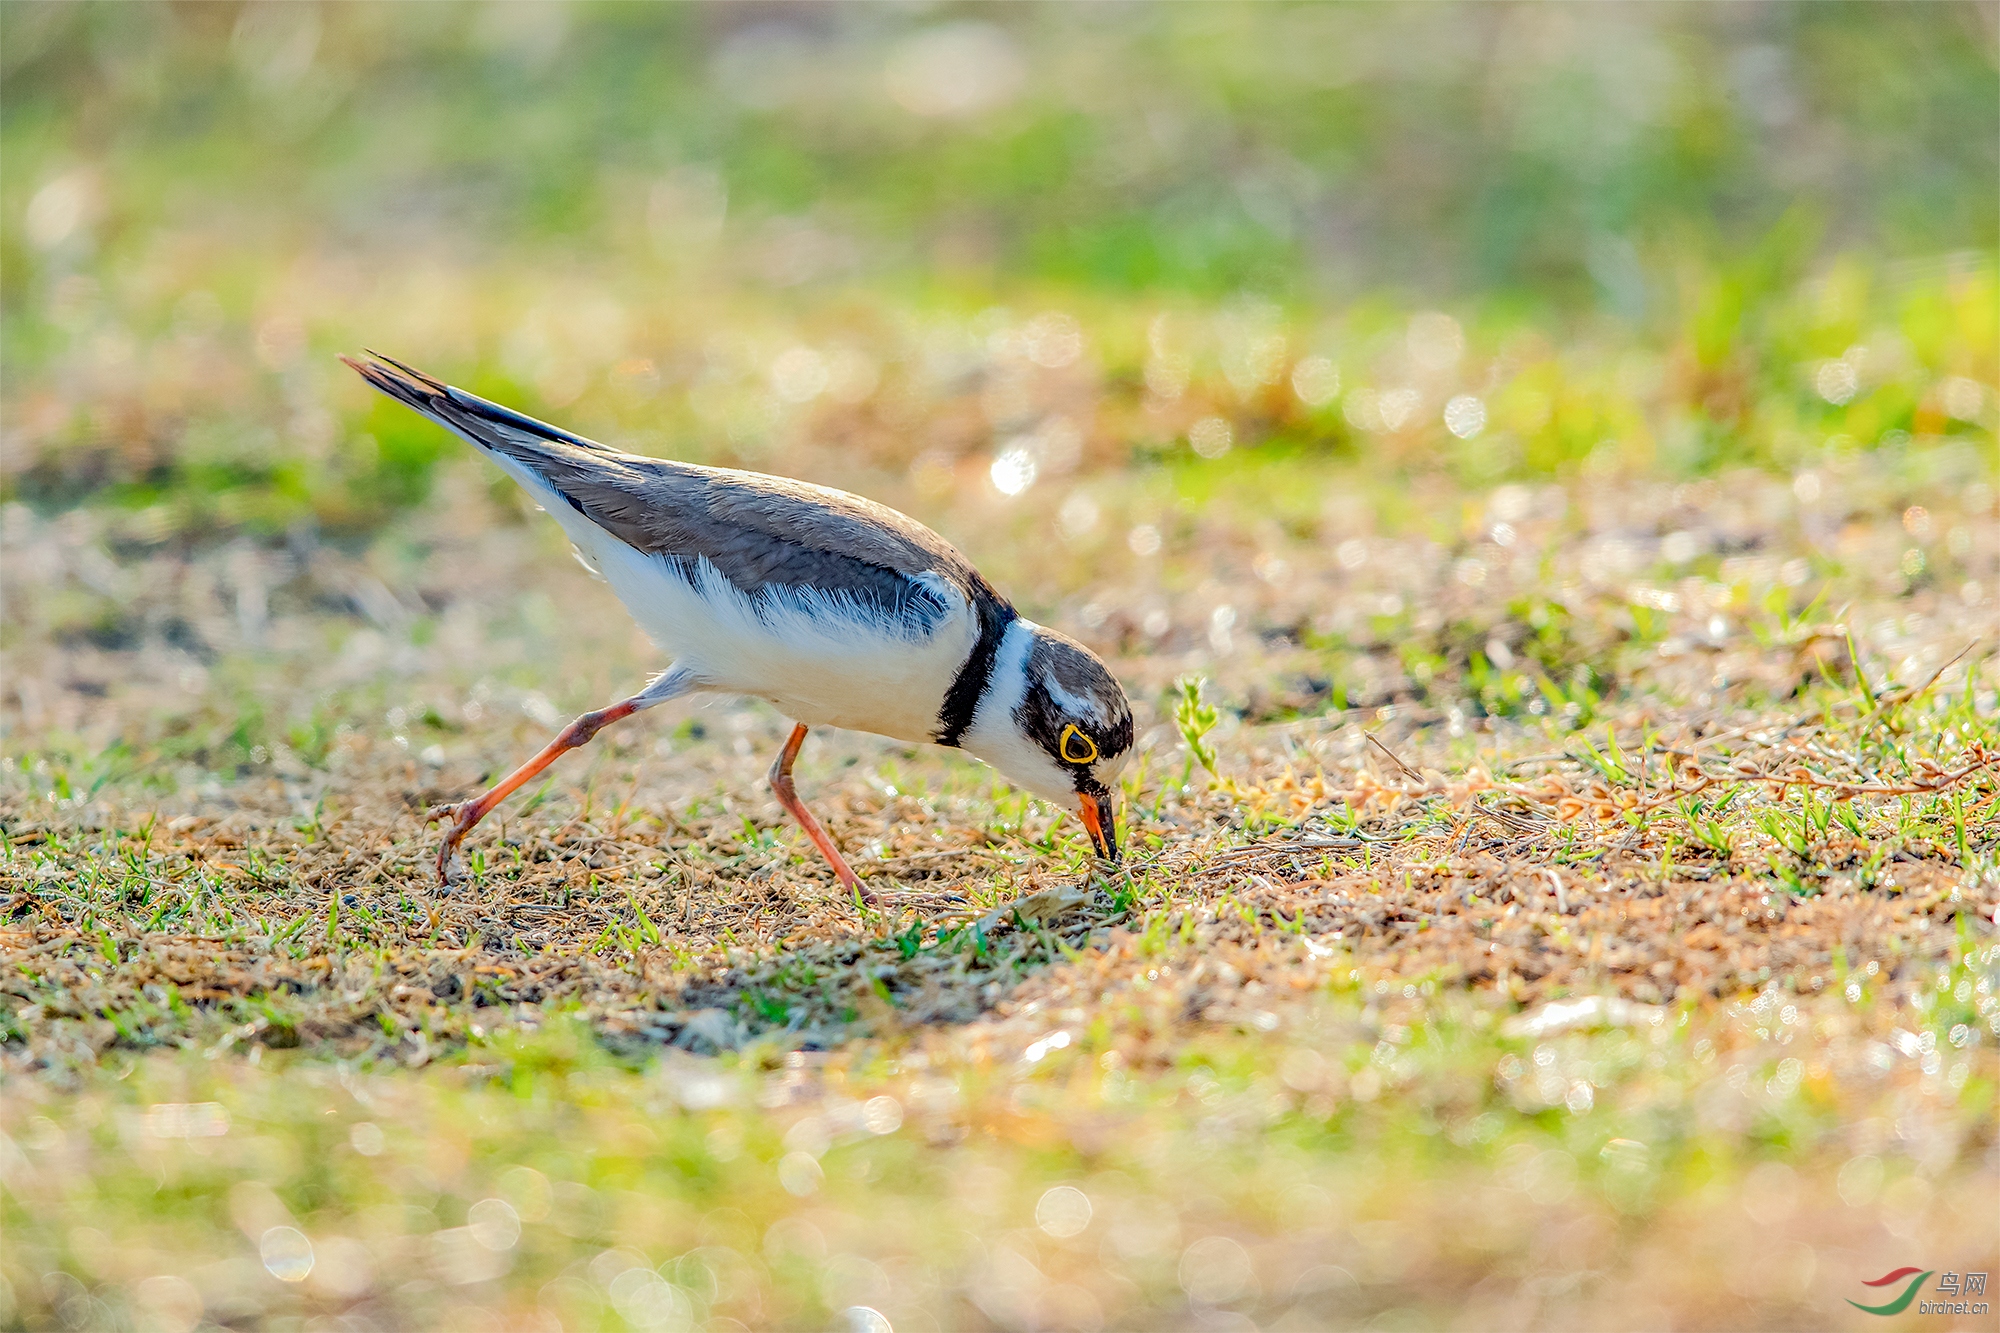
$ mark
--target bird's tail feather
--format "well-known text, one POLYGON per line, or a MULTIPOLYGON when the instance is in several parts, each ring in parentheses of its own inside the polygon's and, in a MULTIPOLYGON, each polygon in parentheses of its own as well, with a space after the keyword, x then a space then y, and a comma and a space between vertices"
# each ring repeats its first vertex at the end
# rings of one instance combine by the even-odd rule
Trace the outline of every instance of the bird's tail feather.
POLYGON ((454 387, 381 354, 369 351, 366 363, 343 355, 340 359, 376 389, 467 438, 476 445, 518 458, 524 448, 532 455, 536 442, 561 444, 594 451, 606 451, 603 445, 454 387))

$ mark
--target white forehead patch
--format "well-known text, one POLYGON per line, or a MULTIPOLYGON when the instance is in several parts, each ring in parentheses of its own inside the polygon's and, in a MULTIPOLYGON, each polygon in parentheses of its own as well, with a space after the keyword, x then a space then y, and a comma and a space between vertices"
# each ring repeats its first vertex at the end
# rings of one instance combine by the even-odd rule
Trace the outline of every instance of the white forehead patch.
POLYGON ((1100 700, 1093 696, 1080 696, 1066 689, 1052 672, 1044 676, 1041 683, 1051 699, 1069 716, 1087 716, 1100 723, 1108 721, 1104 715, 1100 700))
MULTIPOLYGON (((1067 716, 1087 718, 1097 724, 1095 729, 1101 731, 1110 728, 1115 720, 1115 711, 1111 706, 1112 701, 1099 694, 1078 694, 1065 687, 1054 671, 1042 673, 1039 683, 1051 699, 1067 716)), ((1041 628, 1024 619, 1018 623, 1028 626, 1031 633, 1041 628)), ((1058 644, 1056 652, 1067 648, 1068 644, 1058 644)))

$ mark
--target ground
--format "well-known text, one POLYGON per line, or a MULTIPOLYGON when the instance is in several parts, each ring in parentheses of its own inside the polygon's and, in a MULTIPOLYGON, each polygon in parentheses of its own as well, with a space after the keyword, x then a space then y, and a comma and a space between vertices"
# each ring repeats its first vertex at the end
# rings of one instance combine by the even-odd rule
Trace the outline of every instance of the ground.
POLYGON ((6 511, 14 743, 3 821, 6 1307, 17 1325, 450 1327, 1134 1327, 1859 1327, 1878 1271, 2000 1268, 1996 1154, 2000 541, 1987 458, 1941 444, 1676 483, 1615 474, 1492 489, 1401 487, 1302 453, 1184 462, 1059 494, 972 489, 951 508, 890 492, 967 544, 1039 616, 1102 650, 1133 694, 1143 741, 1126 783, 1126 864, 1093 867, 1081 830, 958 755, 825 731, 807 743, 800 788, 888 905, 861 911, 760 783, 786 722, 761 704, 676 705, 606 732, 473 834, 463 883, 435 884, 429 807, 473 793, 572 715, 627 691, 660 661, 553 533, 462 459, 384 540, 137 544, 113 516, 6 511))

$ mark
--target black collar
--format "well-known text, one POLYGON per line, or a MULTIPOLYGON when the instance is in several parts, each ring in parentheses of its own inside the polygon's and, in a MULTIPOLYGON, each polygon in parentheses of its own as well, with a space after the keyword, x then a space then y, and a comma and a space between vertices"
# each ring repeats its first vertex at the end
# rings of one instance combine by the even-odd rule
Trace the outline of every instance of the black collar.
POLYGON ((1019 617, 1011 605, 987 588, 975 588, 971 599, 979 617, 980 627, 979 637, 948 689, 938 716, 939 727, 933 736, 938 744, 956 747, 972 721, 978 705, 988 686, 1001 642, 1010 624, 1019 617))

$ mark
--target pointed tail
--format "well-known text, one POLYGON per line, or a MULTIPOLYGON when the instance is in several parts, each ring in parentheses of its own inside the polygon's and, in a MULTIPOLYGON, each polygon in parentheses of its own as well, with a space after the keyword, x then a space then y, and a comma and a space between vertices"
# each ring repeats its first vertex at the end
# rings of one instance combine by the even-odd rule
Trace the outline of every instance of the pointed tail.
POLYGON ((449 385, 379 353, 367 351, 367 363, 344 355, 339 358, 379 391, 447 427, 477 445, 512 455, 526 445, 532 454, 536 443, 557 443, 594 451, 607 452, 604 446, 449 385))

